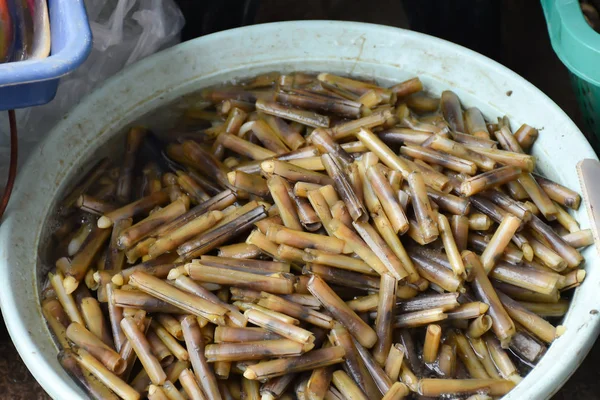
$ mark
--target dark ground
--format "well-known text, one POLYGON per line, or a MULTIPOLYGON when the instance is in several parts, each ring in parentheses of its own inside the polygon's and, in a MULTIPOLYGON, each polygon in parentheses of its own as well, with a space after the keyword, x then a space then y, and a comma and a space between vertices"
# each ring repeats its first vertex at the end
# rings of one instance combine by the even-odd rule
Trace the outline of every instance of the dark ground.
MULTIPOLYGON (((226 5, 235 1, 223 0, 207 14, 202 12, 208 7, 209 0, 178 0, 188 22, 183 33, 183 39, 187 40, 200 35, 244 23, 257 23, 287 20, 316 19, 327 19, 361 21, 408 28, 431 34, 464 45, 491 57, 518 73, 552 98, 576 123, 585 133, 585 128, 569 81, 568 72, 555 55, 548 39, 546 26, 539 1, 495 0, 444 1, 414 0, 397 1, 375 0, 366 1, 350 0, 273 0, 249 1, 250 6, 246 9, 226 5), (219 7, 227 7, 226 18, 219 17, 219 7)), ((13 346, 4 325, 0 323, 0 399, 31 400, 48 398, 26 369, 13 346)), ((584 399, 589 400, 600 399, 600 345, 597 344, 574 375, 553 399, 558 400, 584 399)))

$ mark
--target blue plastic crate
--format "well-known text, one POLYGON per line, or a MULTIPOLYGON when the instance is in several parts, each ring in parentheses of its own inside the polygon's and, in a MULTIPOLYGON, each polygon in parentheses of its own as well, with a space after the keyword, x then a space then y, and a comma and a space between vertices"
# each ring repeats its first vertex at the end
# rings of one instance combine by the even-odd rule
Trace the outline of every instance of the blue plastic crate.
POLYGON ((0 110, 29 107, 44 104, 52 100, 56 93, 60 77, 71 72, 84 62, 91 50, 92 37, 83 0, 48 0, 48 7, 51 37, 51 52, 49 57, 43 59, 22 61, 0 64, 0 110))
POLYGON ((600 34, 592 29, 585 20, 579 2, 575 0, 542 0, 542 4, 552 45, 555 52, 571 73, 571 80, 586 124, 593 136, 588 137, 596 151, 600 153, 600 34))

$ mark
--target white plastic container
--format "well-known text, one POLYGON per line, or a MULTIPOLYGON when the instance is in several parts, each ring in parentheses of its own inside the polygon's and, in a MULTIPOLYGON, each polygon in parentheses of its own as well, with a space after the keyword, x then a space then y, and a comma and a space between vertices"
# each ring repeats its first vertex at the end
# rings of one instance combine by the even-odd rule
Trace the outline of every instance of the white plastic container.
MULTIPOLYGON (((19 353, 34 376, 55 400, 86 398, 56 362, 57 350, 41 314, 38 293, 43 277, 38 249, 43 248, 48 229, 48 217, 65 191, 97 155, 97 150, 141 117, 189 92, 233 78, 242 78, 269 71, 323 71, 377 78, 381 81, 398 82, 417 75, 422 79, 428 91, 437 94, 446 89, 454 90, 466 106, 478 106, 489 120, 507 114, 516 128, 524 121, 540 130, 540 137, 534 147, 540 168, 548 177, 575 189, 579 188, 575 165, 582 158, 597 158, 585 138, 570 119, 543 93, 511 71, 477 53, 439 39, 408 31, 376 25, 341 22, 314 21, 278 23, 242 28, 211 35, 182 44, 146 59, 106 82, 104 86, 88 97, 54 129, 20 173, 8 211, 0 229, 0 302, 7 327, 19 353)), ((580 364, 598 336, 600 307, 598 255, 593 246, 584 252, 588 267, 586 281, 576 291, 571 308, 565 319, 566 333, 555 342, 536 368, 505 399, 519 400, 548 398, 559 389, 580 364)), ((584 206, 576 214, 583 227, 590 226, 584 206)))

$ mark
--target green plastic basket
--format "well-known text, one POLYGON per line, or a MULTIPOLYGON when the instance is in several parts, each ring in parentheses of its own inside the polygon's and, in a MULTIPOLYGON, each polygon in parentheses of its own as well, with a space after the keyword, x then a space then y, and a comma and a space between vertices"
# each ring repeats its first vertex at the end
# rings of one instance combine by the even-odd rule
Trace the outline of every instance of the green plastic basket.
POLYGON ((551 42, 554 50, 560 59, 570 71, 571 79, 585 122, 593 136, 589 136, 596 151, 600 151, 600 34, 596 32, 588 25, 583 16, 578 0, 541 0, 547 24, 551 42))

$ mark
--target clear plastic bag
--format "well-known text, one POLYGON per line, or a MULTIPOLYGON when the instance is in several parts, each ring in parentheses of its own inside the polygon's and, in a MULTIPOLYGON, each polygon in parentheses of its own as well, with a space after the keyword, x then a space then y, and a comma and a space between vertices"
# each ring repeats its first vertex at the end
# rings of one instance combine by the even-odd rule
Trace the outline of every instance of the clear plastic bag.
MULTIPOLYGON (((62 116, 81 100, 86 95, 108 78, 126 66, 156 52, 179 42, 179 34, 185 22, 183 15, 173 0, 85 0, 89 20, 93 36, 93 48, 87 60, 74 72, 61 80, 55 99, 46 105, 16 111, 19 136, 19 165, 25 160, 31 151, 45 136, 62 116)), ((0 112, 0 189, 5 185, 9 162, 9 141, 8 120, 6 112, 0 112)))

